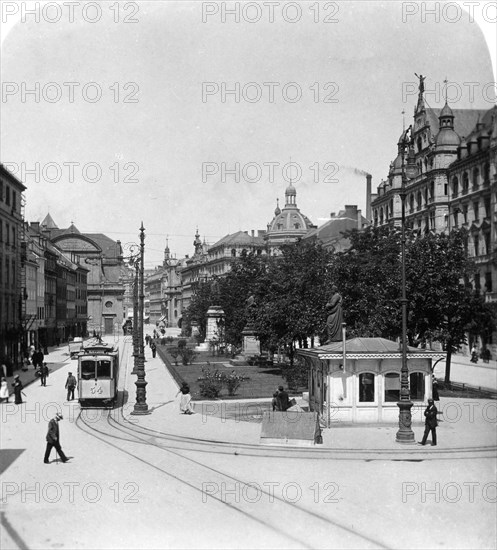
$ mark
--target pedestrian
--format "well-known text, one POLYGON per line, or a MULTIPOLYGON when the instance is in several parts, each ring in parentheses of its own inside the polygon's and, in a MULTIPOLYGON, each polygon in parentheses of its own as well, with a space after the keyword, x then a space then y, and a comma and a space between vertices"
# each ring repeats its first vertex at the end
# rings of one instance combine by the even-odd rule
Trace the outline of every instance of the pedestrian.
POLYGON ((1 371, 0 373, 1 377, 6 379, 7 377, 7 366, 5 364, 1 364, 1 368, 0 366, 1 371))
POLYGON ((72 374, 72 372, 68 372, 68 377, 66 381, 65 387, 67 390, 67 401, 74 400, 74 391, 77 383, 76 379, 72 374))
POLYGON ((192 407, 191 400, 190 389, 187 383, 184 381, 181 387, 176 395, 176 398, 181 392, 180 407, 180 413, 189 415, 194 414, 193 405, 192 407))
POLYGON ((278 395, 279 395, 277 390, 276 392, 273 393, 272 404, 272 411, 274 411, 279 410, 278 395))
POLYGON ((157 357, 156 356, 156 354, 157 348, 155 342, 152 342, 150 346, 152 353, 153 358, 157 357))
POLYGON ((60 445, 59 424, 58 426, 59 421, 63 419, 63 415, 60 413, 56 413, 55 417, 49 421, 48 430, 46 438, 47 443, 46 448, 44 459, 44 463, 47 464, 49 463, 49 459, 52 447, 55 447, 56 451, 63 463, 67 462, 68 460, 60 445))
POLYGON ((438 424, 437 417, 438 411, 435 405, 433 399, 428 399, 428 405, 424 412, 425 420, 425 429, 422 441, 418 443, 424 446, 426 442, 428 435, 431 430, 432 440, 431 446, 436 446, 437 444, 436 428, 438 424))
POLYGON ((1 380, 0 391, 0 402, 3 402, 4 399, 8 404, 9 400, 9 394, 7 382, 6 378, 2 378, 1 380))
POLYGON ((432 375, 432 392, 434 401, 439 401, 438 384, 438 382, 436 377, 433 373, 432 375))
POLYGON ((15 397, 15 404, 21 404, 23 403, 22 398, 22 394, 23 386, 19 378, 19 375, 15 375, 14 378, 13 388, 15 397))
POLYGON ((145 337, 146 344, 147 346, 149 345, 151 346, 150 340, 151 340, 150 334, 149 336, 148 333, 145 337))
POLYGON ((49 372, 48 369, 46 362, 45 361, 39 369, 41 386, 46 386, 46 381, 49 372))
POLYGON ((277 399, 278 405, 277 410, 279 410, 283 412, 287 410, 290 406, 289 401, 289 397, 288 393, 284 390, 283 386, 279 386, 278 389, 278 394, 277 399))
POLYGON ((471 362, 476 363, 478 362, 478 354, 477 349, 475 345, 474 344, 471 350, 471 362))

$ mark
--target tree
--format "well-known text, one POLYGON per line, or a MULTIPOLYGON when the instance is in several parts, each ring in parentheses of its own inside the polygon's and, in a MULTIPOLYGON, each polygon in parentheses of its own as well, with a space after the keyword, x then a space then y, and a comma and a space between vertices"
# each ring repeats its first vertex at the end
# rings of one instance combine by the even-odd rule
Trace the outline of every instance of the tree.
MULTIPOLYGON (((466 335, 469 330, 487 333, 494 328, 491 310, 467 283, 474 271, 474 264, 467 256, 465 248, 466 230, 457 230, 447 234, 427 234, 420 236, 411 230, 406 237, 406 292, 408 304, 407 334, 410 344, 433 339, 442 342, 447 355, 445 380, 449 383, 451 355, 466 342, 466 335)), ((336 256, 330 275, 342 291, 344 298, 344 317, 352 333, 361 336, 380 336, 391 338, 401 336, 401 280, 400 233, 398 229, 382 228, 369 228, 363 232, 354 231, 349 234, 351 245, 349 250, 336 256)))

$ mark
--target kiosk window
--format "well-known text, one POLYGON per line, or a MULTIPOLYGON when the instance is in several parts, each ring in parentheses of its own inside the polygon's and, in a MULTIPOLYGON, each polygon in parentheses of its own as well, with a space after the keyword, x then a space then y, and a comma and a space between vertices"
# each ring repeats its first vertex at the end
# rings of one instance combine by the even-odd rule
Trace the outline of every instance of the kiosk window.
POLYGON ((374 395, 375 391, 374 384, 374 373, 362 373, 359 377, 359 391, 360 389, 359 398, 359 402, 374 402, 374 395))
POLYGON ((410 374, 409 380, 410 384, 410 397, 412 400, 423 401, 425 392, 425 378, 424 373, 420 372, 415 372, 410 374))
POLYGON ((397 373, 387 373, 384 378, 385 386, 385 402, 399 401, 400 397, 400 375, 397 373))
POLYGON ((91 360, 85 360, 81 362, 81 378, 84 380, 89 380, 93 378, 95 378, 95 361, 91 360))

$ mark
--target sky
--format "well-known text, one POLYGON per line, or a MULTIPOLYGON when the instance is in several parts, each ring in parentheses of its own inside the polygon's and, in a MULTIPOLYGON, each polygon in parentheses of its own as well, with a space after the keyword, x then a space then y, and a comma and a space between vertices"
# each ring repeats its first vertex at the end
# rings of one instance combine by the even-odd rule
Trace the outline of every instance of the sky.
POLYGON ((461 2, 280 2, 268 3, 162 1, 136 2, 74 2, 72 14, 67 3, 2 2, 1 79, 2 83, 0 160, 27 186, 25 219, 40 222, 49 211, 59 228, 75 224, 81 232, 101 232, 122 243, 137 242, 142 220, 146 230, 146 268, 161 264, 166 240, 174 256, 192 255, 195 231, 211 245, 227 233, 266 229, 291 180, 297 191, 297 207, 318 226, 347 204, 357 204, 364 212, 366 201, 365 172, 373 175, 373 190, 387 176, 404 123, 410 125, 417 96, 417 74, 425 75, 426 103, 432 107, 444 106, 444 80, 452 108, 490 109, 495 102, 495 55, 492 61, 489 48, 495 45, 495 12, 488 2, 477 2, 471 15, 461 2))

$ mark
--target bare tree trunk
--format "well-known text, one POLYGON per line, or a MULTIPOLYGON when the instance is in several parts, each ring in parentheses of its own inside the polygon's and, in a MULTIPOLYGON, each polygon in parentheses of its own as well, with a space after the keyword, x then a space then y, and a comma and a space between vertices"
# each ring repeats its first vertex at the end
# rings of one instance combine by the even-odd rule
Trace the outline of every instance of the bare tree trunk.
POLYGON ((450 370, 451 364, 452 346, 450 342, 447 346, 446 369, 445 367, 445 378, 444 382, 447 384, 451 383, 450 382, 450 370))

